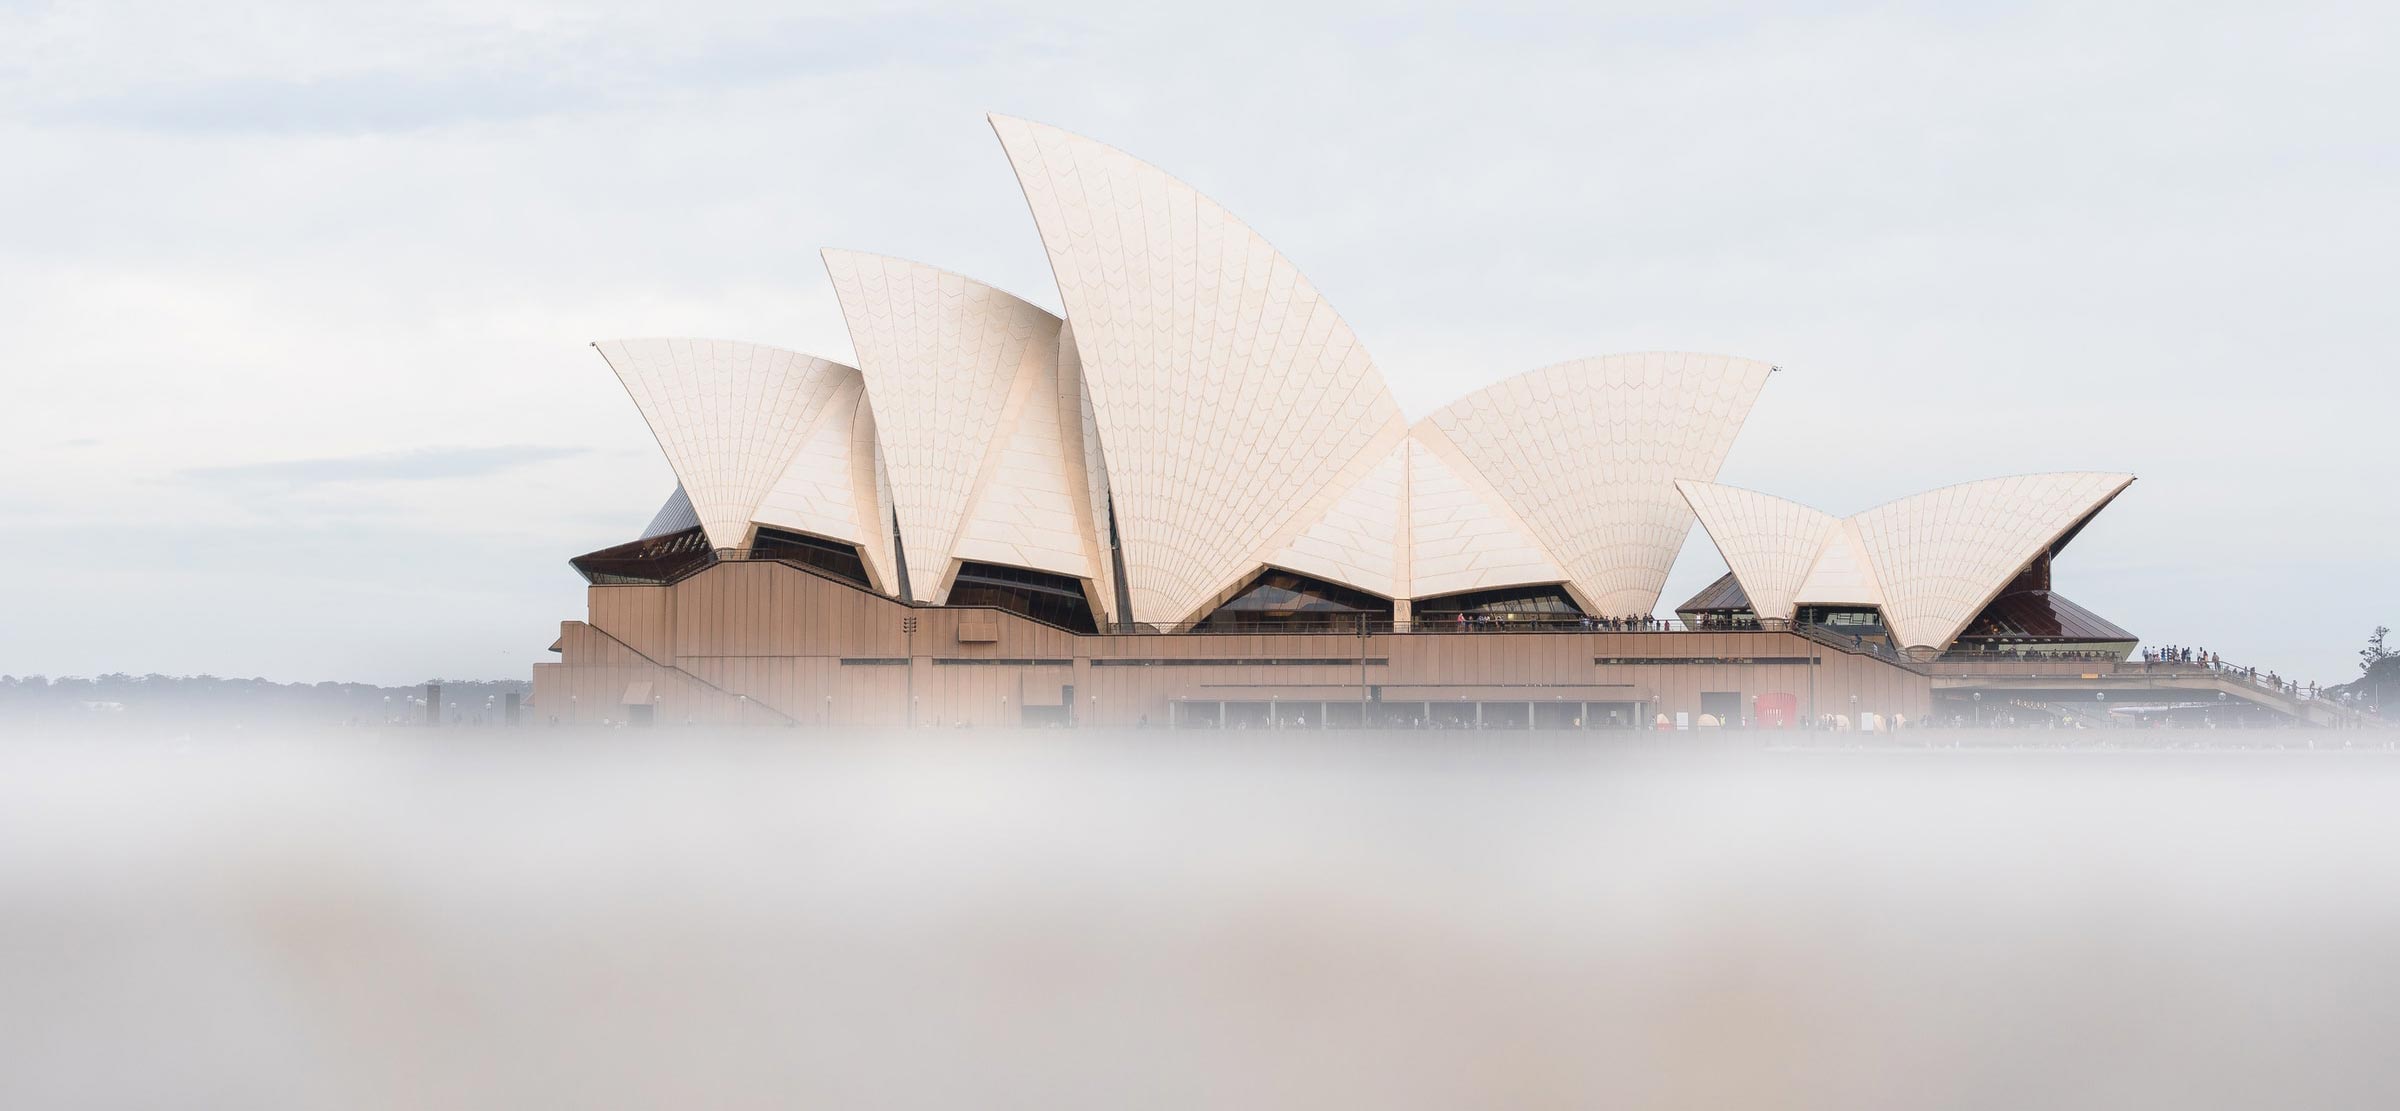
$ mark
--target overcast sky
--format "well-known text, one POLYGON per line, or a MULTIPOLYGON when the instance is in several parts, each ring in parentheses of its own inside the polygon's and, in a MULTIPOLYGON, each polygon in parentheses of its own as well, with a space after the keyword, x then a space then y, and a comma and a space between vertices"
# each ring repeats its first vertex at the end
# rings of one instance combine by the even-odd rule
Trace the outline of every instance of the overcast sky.
MULTIPOLYGON (((1059 307, 1033 225, 983 112, 1021 114, 1121 145, 1223 202, 1293 258, 1356 328, 1411 417, 1502 376, 1581 355, 1660 348, 1732 353, 1780 363, 1720 478, 1846 514, 1927 487, 2013 472, 2108 468, 2142 476, 2058 563, 2059 590, 2156 642, 2193 643, 2288 674, 2343 681, 2369 628, 2400 621, 2392 303, 2400 284, 2400 37, 2389 5, 1814 5, 1779 11, 1685 3, 1356 16, 1294 3, 910 8, 460 2, 388 11, 318 3, 0 4, 0 590, 0 673, 199 672, 289 680, 523 677, 583 599, 566 557, 633 537, 674 483, 649 434, 588 341, 657 333, 748 339, 848 361, 852 350, 815 251, 835 245, 923 259, 1059 307)), ((1695 528, 1662 609, 1723 570, 1695 528)))

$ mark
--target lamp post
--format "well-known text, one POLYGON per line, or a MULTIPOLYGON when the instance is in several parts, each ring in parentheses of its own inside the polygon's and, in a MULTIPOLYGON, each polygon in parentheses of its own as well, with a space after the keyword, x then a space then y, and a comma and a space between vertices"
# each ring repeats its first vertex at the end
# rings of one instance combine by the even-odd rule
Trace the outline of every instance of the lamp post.
POLYGON ((1089 696, 1091 708, 1091 715, 1090 726, 1097 727, 1099 723, 1099 708, 1100 696, 1094 693, 1089 696))
POLYGON ((1983 697, 1981 691, 1976 691, 1971 693, 1971 698, 1973 703, 1976 716, 1976 724, 1979 729, 1982 725, 1982 720, 1980 706, 1983 697))
POLYGON ((1359 691, 1360 695, 1359 708, 1359 726, 1363 729, 1366 724, 1369 695, 1367 664, 1368 650, 1368 615, 1362 611, 1358 616, 1359 648, 1359 691))
POLYGON ((913 729, 916 725, 916 720, 918 697, 914 693, 914 659, 913 640, 918 628, 918 618, 912 615, 902 618, 902 630, 906 639, 907 670, 905 676, 909 718, 908 725, 913 729))
POLYGON ((824 711, 823 724, 829 728, 833 701, 833 697, 829 694, 824 696, 824 711))

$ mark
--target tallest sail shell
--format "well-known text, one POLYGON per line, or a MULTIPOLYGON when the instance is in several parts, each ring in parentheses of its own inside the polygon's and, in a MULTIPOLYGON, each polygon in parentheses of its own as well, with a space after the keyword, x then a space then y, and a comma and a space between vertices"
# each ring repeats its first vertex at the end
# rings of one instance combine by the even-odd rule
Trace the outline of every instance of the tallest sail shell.
POLYGON ((1351 487, 1398 445, 1407 428, 1376 367, 1347 324, 1287 259, 1236 217, 1174 177, 1113 147, 1045 125, 995 115, 993 125, 1020 180, 1051 263, 1081 361, 1105 458, 1134 620, 1160 624, 1195 619, 1325 511, 1327 496, 1351 487))

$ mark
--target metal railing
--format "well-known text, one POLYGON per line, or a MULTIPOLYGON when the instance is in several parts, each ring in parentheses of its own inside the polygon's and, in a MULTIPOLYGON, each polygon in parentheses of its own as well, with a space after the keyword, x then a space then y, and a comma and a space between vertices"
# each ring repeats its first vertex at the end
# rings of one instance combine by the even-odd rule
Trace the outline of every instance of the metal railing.
POLYGON ((1931 669, 1926 663, 1912 659, 1885 643, 1867 640, 1860 636, 1837 632, 1823 625, 1803 623, 1791 626, 1790 630, 1818 643, 1847 652, 1865 655, 1918 674, 1931 674, 1931 669))
POLYGON ((1139 623, 1101 626, 1101 634, 1178 635, 1456 635, 1544 633, 1630 633, 1753 632, 1764 631, 1756 624, 1721 624, 1657 618, 1587 618, 1559 615, 1491 615, 1463 620, 1449 616, 1402 621, 1378 617, 1331 614, 1318 618, 1241 621, 1218 617, 1192 623, 1139 623))

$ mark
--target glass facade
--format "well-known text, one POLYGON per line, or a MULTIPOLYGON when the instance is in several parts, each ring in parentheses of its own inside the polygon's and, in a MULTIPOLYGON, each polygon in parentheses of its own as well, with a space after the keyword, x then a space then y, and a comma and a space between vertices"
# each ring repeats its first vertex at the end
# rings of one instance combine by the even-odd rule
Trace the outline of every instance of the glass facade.
POLYGON ((760 527, 754 539, 748 558, 778 560, 806 565, 861 587, 871 587, 864 565, 854 545, 778 529, 760 527))
POLYGON ((1017 567, 970 562, 962 565, 946 603, 955 606, 991 606, 1080 633, 1097 632, 1094 616, 1080 581, 1067 576, 1017 567))
POLYGON ((1515 620, 1564 620, 1577 624, 1584 613, 1558 585, 1509 587, 1441 596, 1416 600, 1412 608, 1419 621, 1439 620, 1460 615, 1515 620))
POLYGON ((1259 574, 1242 591, 1194 627, 1195 632, 1253 631, 1260 632, 1354 630, 1361 625, 1388 627, 1394 613, 1391 601, 1368 593, 1272 567, 1259 574))

